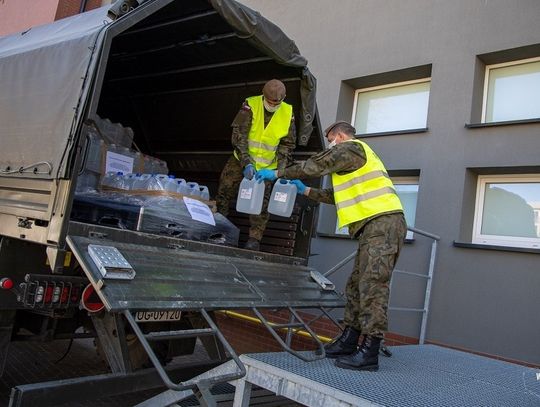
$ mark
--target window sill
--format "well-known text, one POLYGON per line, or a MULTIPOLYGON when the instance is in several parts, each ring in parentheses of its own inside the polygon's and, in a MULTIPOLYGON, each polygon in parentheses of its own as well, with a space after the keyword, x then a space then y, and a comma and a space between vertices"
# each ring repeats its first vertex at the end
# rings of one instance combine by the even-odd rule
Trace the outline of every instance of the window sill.
POLYGON ((528 248, 524 248, 505 246, 492 245, 473 243, 454 241, 452 246, 461 248, 474 249, 492 250, 501 251, 514 252, 527 253, 540 254, 540 249, 528 248))
MULTIPOLYGON (((341 239, 354 240, 348 235, 335 234, 318 232, 316 237, 331 238, 339 238, 341 239)), ((415 242, 415 238, 409 238, 405 239, 405 244, 411 244, 415 242)))
POLYGON ((418 128, 416 129, 411 129, 395 131, 382 132, 376 133, 356 134, 356 138, 365 138, 372 137, 389 136, 400 135, 409 134, 424 133, 428 132, 428 128, 418 128))
POLYGON ((346 239, 351 240, 351 237, 347 234, 348 235, 342 234, 336 234, 320 232, 317 232, 317 237, 331 238, 335 238, 346 239))
POLYGON ((475 123, 465 124, 465 128, 474 129, 476 128, 495 127, 511 125, 527 124, 536 123, 540 123, 540 118, 535 118, 531 119, 520 120, 504 121, 497 122, 479 123, 475 123))

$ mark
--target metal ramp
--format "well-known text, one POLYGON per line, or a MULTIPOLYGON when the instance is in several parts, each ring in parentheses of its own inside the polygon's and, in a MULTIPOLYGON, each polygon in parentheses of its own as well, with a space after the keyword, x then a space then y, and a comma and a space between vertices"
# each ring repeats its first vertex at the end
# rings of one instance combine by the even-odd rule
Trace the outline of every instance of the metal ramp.
MULTIPOLYGON (((236 386, 233 407, 246 407, 250 405, 251 388, 255 385, 303 405, 317 407, 376 406, 399 407, 468 407, 479 406, 502 407, 540 407, 540 382, 537 378, 538 370, 433 345, 411 345, 392 348, 393 358, 380 358, 380 370, 376 372, 360 372, 344 370, 334 366, 333 360, 327 359, 306 363, 286 353, 263 353, 240 356, 247 370, 246 376, 231 383, 236 386)), ((175 406, 187 397, 187 393, 169 391, 141 403, 137 407, 175 406)), ((231 369, 232 365, 228 363, 213 369, 221 374, 231 369)), ((212 374, 211 370, 203 375, 212 374)), ((211 400, 207 405, 214 405, 211 400)))
MULTIPOLYGON (((213 310, 248 309, 255 313, 285 350, 305 361, 324 359, 323 345, 309 326, 314 320, 305 322, 298 313, 298 309, 320 310, 321 315, 328 315, 328 310, 345 306, 343 297, 333 290, 324 289, 310 277, 311 268, 289 260, 278 263, 243 257, 186 250, 177 244, 162 245, 168 241, 150 239, 142 243, 125 243, 96 238, 70 235, 67 240, 73 252, 111 317, 107 323, 109 332, 121 331, 120 316, 124 317, 138 338, 163 381, 168 388, 179 391, 197 392, 204 399, 211 397, 210 390, 214 385, 240 378, 246 373, 245 367, 216 325, 211 314, 213 310), (149 342, 209 336, 221 344, 232 358, 234 369, 210 376, 201 376, 177 384, 170 379, 149 342), (203 319, 206 326, 190 329, 144 332, 134 315, 139 311, 162 311, 176 310, 198 313, 203 319), (104 278, 89 253, 89 245, 109 245, 116 248, 137 273, 132 280, 104 278), (290 337, 292 329, 302 329, 309 334, 318 347, 317 352, 303 353, 293 350, 290 346, 290 340, 283 341, 275 331, 280 328, 287 329, 290 337), (266 321, 260 309, 287 309, 291 315, 289 323, 276 326, 266 321)), ((113 369, 120 373, 130 371, 129 361, 115 359, 113 369)), ((122 354, 123 344, 111 336, 111 348, 116 346, 122 354)), ((93 319, 96 326, 105 324, 93 319)))

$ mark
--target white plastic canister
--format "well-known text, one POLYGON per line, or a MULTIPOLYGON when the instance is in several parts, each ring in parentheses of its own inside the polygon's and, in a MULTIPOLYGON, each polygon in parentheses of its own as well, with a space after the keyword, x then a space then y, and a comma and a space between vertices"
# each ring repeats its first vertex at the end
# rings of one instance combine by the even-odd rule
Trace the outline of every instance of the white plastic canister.
POLYGON ((275 183, 270 198, 268 208, 268 212, 272 214, 284 217, 290 217, 295 203, 297 193, 297 189, 296 185, 285 179, 278 179, 275 183))
POLYGON ((240 184, 237 200, 236 209, 239 212, 257 215, 261 213, 263 203, 265 188, 265 182, 258 183, 254 177, 251 181, 244 177, 240 184))

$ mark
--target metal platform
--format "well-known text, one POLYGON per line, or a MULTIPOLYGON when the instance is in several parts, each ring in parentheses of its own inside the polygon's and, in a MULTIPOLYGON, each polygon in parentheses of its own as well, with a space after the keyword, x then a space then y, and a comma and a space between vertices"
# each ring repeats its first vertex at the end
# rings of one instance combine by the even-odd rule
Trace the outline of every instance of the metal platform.
MULTIPOLYGON (((251 387, 257 386, 307 406, 320 407, 370 406, 405 407, 439 406, 450 407, 488 406, 493 407, 540 407, 540 382, 537 378, 538 370, 432 345, 412 345, 392 347, 393 357, 380 357, 380 370, 376 372, 360 372, 341 369, 334 366, 333 360, 327 359, 306 363, 287 353, 265 353, 244 355, 240 357, 247 370, 247 376, 231 383, 236 385, 235 406, 246 407, 250 405, 251 387)), ((178 392, 168 392, 167 397, 153 399, 150 404, 140 404, 146 406, 173 405, 174 395, 181 396, 178 392)), ((226 364, 213 369, 220 372, 229 368, 226 364)))
POLYGON ((248 371, 245 380, 308 406, 390 406, 394 407, 421 406, 467 407, 472 406, 504 406, 511 407, 540 406, 540 382, 537 378, 538 370, 432 345, 412 345, 391 348, 394 355, 390 358, 380 357, 380 372, 360 372, 343 370, 335 367, 332 360, 327 359, 307 364, 287 354, 281 353, 262 353, 241 357, 248 371))

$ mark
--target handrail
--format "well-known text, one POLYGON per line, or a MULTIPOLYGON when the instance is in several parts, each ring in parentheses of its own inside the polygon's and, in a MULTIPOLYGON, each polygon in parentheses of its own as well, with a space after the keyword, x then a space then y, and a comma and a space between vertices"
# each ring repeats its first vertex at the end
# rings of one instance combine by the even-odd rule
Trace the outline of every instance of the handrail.
MULTIPOLYGON (((252 323, 264 325, 258 318, 253 317, 240 313, 228 310, 219 310, 217 312, 230 317, 244 320, 252 323)), ((304 337, 311 338, 311 335, 307 331, 299 329, 293 329, 293 334, 304 337)), ((316 335, 320 341, 326 343, 330 342, 333 338, 328 337, 321 335, 316 335)), ((273 327, 275 323, 268 321, 269 326, 273 327)), ((333 322, 338 326, 339 326, 339 322, 333 322)), ((282 331, 287 330, 287 328, 281 328, 282 331)), ((308 324, 312 322, 310 321, 308 324)))
POLYGON ((252 310, 269 332, 285 351, 293 355, 306 362, 310 362, 326 358, 324 346, 310 327, 306 324, 292 307, 287 307, 292 315, 305 329, 310 335, 318 347, 313 357, 305 356, 299 352, 294 350, 286 343, 283 340, 276 332, 274 328, 269 323, 259 310, 254 306, 252 310))
POLYGON ((435 240, 438 241, 440 240, 440 236, 424 231, 423 230, 412 227, 407 227, 407 229, 411 231, 435 240))
MULTIPOLYGON (((356 250, 343 259, 322 275, 325 277, 327 277, 333 274, 340 269, 356 256, 357 251, 356 250)), ((426 237, 439 241, 440 237, 437 235, 412 227, 407 227, 407 230, 414 232, 412 233, 417 233, 426 237)))
MULTIPOLYGON (((433 278, 438 241, 440 241, 440 236, 428 232, 423 230, 412 227, 407 227, 407 230, 411 231, 414 233, 424 236, 433 240, 431 246, 428 273, 423 276, 419 274, 398 270, 394 270, 394 273, 400 273, 417 277, 425 277, 427 280, 424 301, 424 307, 421 309, 415 308, 393 307, 389 307, 388 310, 399 311, 403 311, 422 312, 422 316, 419 340, 419 344, 423 344, 425 340, 431 293, 431 287, 433 278)), ((336 272, 356 256, 357 252, 355 249, 355 251, 343 259, 325 273, 323 275, 327 277, 336 272)))

